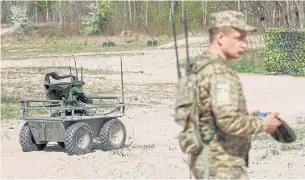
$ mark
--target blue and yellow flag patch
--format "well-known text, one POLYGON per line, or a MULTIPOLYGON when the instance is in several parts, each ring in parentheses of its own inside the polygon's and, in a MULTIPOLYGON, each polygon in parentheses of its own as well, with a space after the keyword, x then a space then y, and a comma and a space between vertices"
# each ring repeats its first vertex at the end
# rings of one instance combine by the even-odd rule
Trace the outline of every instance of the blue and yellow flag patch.
POLYGON ((219 81, 217 82, 216 83, 216 104, 219 105, 224 105, 231 104, 231 94, 230 85, 225 81, 219 81))

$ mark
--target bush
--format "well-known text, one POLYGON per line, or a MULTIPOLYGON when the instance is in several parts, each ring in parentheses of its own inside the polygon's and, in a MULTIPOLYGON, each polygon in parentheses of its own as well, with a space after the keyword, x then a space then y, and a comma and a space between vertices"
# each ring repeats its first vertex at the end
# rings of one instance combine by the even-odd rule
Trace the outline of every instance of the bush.
POLYGON ((265 32, 266 54, 265 63, 266 71, 271 73, 282 74, 304 75, 305 73, 305 33, 305 29, 269 29, 265 32))
POLYGON ((27 11, 28 9, 26 5, 22 6, 12 6, 10 10, 11 12, 11 20, 13 25, 12 30, 18 34, 20 34, 24 32, 25 28, 27 28, 30 23, 30 19, 27 15, 27 11))
POLYGON ((112 7, 108 4, 104 3, 97 6, 94 4, 89 5, 89 14, 84 18, 83 23, 86 26, 84 32, 85 35, 98 35, 103 34, 106 26, 110 19, 111 15, 112 7))

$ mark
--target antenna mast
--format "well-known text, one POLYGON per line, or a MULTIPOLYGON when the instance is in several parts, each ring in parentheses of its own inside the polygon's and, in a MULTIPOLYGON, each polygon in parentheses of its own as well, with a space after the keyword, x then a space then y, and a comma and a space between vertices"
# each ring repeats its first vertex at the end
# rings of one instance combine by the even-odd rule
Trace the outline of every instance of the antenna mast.
POLYGON ((181 77, 181 74, 179 60, 177 47, 176 36, 175 20, 175 2, 176 1, 172 0, 171 14, 172 22, 172 27, 174 39, 175 45, 176 59, 177 71, 178 75, 178 79, 182 78, 181 77))
POLYGON ((183 10, 184 18, 184 24, 185 36, 186 50, 186 54, 187 70, 187 75, 189 74, 191 70, 190 67, 190 60, 189 56, 188 43, 188 32, 187 17, 186 10, 185 6, 183 10))
POLYGON ((73 55, 74 59, 75 69, 77 78, 78 80, 78 72, 76 64, 75 55, 73 55))
POLYGON ((120 56, 121 70, 121 89, 122 99, 122 103, 124 103, 124 91, 123 78, 123 74, 122 61, 122 56, 120 56))

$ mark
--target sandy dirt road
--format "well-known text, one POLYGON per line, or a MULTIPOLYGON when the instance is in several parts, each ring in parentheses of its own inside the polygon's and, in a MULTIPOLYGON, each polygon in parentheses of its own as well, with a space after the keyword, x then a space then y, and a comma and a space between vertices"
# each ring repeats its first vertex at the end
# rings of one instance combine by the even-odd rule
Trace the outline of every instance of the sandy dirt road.
MULTIPOLYGON (((122 150, 106 152, 100 150, 98 144, 94 145, 93 152, 82 156, 68 156, 65 151, 54 143, 50 143, 44 151, 26 153, 22 152, 18 140, 19 130, 22 125, 19 121, 1 122, 1 178, 7 179, 14 178, 65 178, 95 178, 99 179, 114 178, 127 178, 178 179, 185 179, 189 177, 188 164, 188 157, 180 152, 176 137, 180 129, 173 121, 174 85, 177 79, 177 73, 175 67, 175 57, 174 50, 152 50, 123 56, 126 102, 133 105, 127 107, 126 117, 122 118, 126 126, 129 138, 127 142, 133 142, 131 146, 122 150)), ((249 109, 258 109, 264 111, 279 111, 282 117, 295 126, 304 126, 305 118, 305 78, 267 76, 242 74, 240 76, 246 96, 249 109)), ((249 177, 257 179, 305 179, 305 154, 304 139, 298 141, 297 148, 283 151, 282 144, 275 142, 270 138, 259 141, 254 141, 250 156, 249 177)), ((98 83, 101 92, 108 88, 113 88, 109 81, 119 84, 120 56, 84 56, 76 58, 78 65, 84 66, 84 68, 101 70, 101 74, 85 75, 86 86, 91 87, 98 83)), ((27 71, 35 72, 29 69, 23 71, 23 67, 40 67, 73 65, 73 59, 57 58, 43 58, 39 59, 19 60, 6 60, 1 62, 2 72, 1 82, 8 83, 18 79, 10 79, 10 72, 4 68, 14 67, 15 74, 27 71)), ((39 85, 43 78, 43 74, 37 74, 31 75, 32 80, 30 85, 35 85, 32 91, 43 91, 39 85)), ((179 57, 183 58, 185 51, 181 49, 179 57)), ((24 78, 21 74, 19 78, 24 78)))
POLYGON ((1 36, 6 34, 7 33, 11 32, 11 28, 3 27, 1 27, 0 32, 1 36))

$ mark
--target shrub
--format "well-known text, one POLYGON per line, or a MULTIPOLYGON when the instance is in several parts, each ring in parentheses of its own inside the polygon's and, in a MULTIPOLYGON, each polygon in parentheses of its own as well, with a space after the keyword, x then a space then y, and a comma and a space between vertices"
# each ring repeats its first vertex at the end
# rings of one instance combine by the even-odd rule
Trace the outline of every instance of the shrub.
POLYGON ((279 74, 292 74, 296 75, 305 74, 305 33, 305 29, 282 29, 269 29, 265 32, 266 54, 265 52, 266 57, 265 62, 266 71, 279 74))
POLYGON ((89 14, 84 18, 83 23, 86 26, 84 32, 85 35, 98 35, 104 33, 105 28, 109 20, 110 20, 112 7, 109 4, 104 3, 97 6, 94 4, 89 5, 89 14))
POLYGON ((28 9, 26 5, 22 6, 12 6, 10 10, 11 12, 11 20, 13 25, 12 30, 18 34, 22 34, 20 33, 24 32, 25 28, 28 27, 29 23, 30 23, 30 19, 27 15, 27 11, 28 9))

